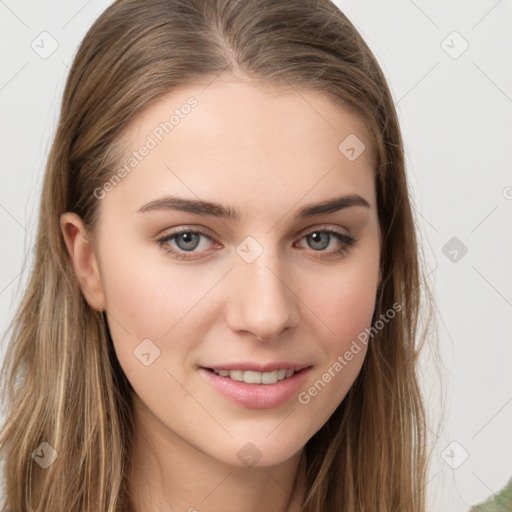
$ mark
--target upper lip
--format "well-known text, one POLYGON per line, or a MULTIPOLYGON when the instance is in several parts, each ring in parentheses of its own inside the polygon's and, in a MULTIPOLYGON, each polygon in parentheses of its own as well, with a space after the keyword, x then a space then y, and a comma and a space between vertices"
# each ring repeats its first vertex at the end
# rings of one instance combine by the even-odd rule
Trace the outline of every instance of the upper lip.
POLYGON ((261 364, 253 362, 236 362, 232 363, 217 364, 206 366, 201 366, 201 368, 216 370, 234 370, 253 371, 263 373, 281 369, 291 369, 297 372, 312 365, 288 362, 281 362, 261 364))

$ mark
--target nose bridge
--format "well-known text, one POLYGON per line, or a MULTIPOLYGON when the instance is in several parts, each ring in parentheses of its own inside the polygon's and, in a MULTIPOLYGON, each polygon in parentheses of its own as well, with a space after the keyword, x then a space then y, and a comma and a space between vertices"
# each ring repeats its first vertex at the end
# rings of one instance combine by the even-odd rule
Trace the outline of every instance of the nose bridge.
POLYGON ((239 331, 248 331, 262 339, 277 336, 286 328, 294 326, 298 321, 298 299, 292 291, 291 283, 287 282, 287 273, 276 248, 269 246, 270 242, 263 244, 248 236, 237 248, 237 258, 233 278, 236 282, 230 301, 230 313, 229 317, 232 329, 239 331))

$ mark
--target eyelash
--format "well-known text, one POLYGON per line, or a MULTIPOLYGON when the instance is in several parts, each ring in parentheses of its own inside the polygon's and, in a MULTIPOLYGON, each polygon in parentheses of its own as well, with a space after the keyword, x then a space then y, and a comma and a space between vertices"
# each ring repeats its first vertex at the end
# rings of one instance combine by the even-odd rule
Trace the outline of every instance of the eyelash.
MULTIPOLYGON (((188 251, 177 250, 173 248, 169 249, 164 248, 164 244, 185 233, 201 235, 211 241, 213 241, 212 237, 204 231, 198 228, 193 229, 185 228, 180 228, 156 240, 158 245, 164 249, 166 253, 174 254, 178 259, 189 260, 198 259, 195 257, 191 257, 188 255, 195 254, 194 251, 188 251)), ((344 232, 333 229, 328 229, 316 228, 301 235, 300 239, 304 238, 314 233, 325 233, 334 236, 342 244, 340 249, 328 252, 324 251, 312 251, 314 252, 323 253, 329 257, 345 254, 358 240, 354 237, 344 232)))

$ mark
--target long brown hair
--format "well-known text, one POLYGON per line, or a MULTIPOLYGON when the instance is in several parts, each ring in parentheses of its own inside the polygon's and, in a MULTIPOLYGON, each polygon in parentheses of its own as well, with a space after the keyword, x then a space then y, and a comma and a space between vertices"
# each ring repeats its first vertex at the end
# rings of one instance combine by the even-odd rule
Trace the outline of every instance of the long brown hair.
POLYGON ((376 158, 375 182, 382 239, 381 267, 382 281, 376 305, 375 319, 397 304, 396 317, 372 337, 363 366, 351 390, 329 420, 307 443, 307 493, 303 511, 419 512, 424 510, 427 461, 425 412, 418 379, 418 358, 428 330, 418 328, 423 291, 418 244, 406 178, 401 132, 392 96, 376 59, 350 21, 330 0, 117 0, 94 22, 77 51, 65 88, 59 122, 46 167, 40 206, 36 251, 26 291, 9 328, 10 338, 2 373, 4 410, 8 419, 0 435, 5 468, 5 504, 12 512, 33 511, 121 512, 126 508, 128 449, 133 433, 131 387, 117 361, 104 314, 91 308, 85 300, 74 273, 58 221, 65 211, 78 213, 91 233, 96 225, 99 203, 93 191, 107 181, 119 164, 117 145, 126 126, 139 112, 175 88, 209 82, 223 72, 268 84, 316 90, 357 113, 369 129, 376 158), (47 469, 35 463, 38 451, 57 458, 47 469))

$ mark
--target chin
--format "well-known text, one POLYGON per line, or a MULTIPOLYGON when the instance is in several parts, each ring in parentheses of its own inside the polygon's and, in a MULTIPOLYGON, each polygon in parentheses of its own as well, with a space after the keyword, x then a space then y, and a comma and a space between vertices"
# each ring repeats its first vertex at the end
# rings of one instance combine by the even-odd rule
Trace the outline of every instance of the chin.
POLYGON ((234 439, 230 441, 229 446, 225 446, 221 452, 211 453, 213 457, 227 464, 240 468, 248 468, 255 467, 260 468, 277 466, 289 460, 302 450, 307 440, 291 438, 288 432, 277 434, 263 434, 251 436, 249 433, 242 439, 234 439))

